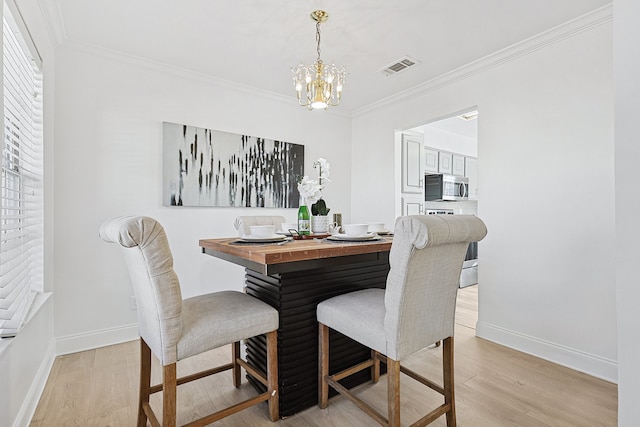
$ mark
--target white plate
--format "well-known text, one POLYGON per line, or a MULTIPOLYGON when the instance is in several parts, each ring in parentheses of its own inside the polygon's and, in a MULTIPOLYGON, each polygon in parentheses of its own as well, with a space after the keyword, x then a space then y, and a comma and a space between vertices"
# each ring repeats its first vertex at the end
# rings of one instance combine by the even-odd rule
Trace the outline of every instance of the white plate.
POLYGON ((392 234, 392 231, 388 230, 379 230, 381 231, 370 232, 380 235, 385 235, 392 234))
POLYGON ((345 241, 361 241, 376 240, 380 239, 379 235, 375 233, 368 233, 364 235, 355 236, 351 236, 344 234, 335 234, 328 237, 328 239, 332 240, 345 241))
POLYGON ((284 235, 275 235, 268 237, 259 237, 248 235, 244 235, 239 239, 240 241, 249 242, 260 242, 264 243, 273 242, 279 242, 284 240, 288 237, 284 235))

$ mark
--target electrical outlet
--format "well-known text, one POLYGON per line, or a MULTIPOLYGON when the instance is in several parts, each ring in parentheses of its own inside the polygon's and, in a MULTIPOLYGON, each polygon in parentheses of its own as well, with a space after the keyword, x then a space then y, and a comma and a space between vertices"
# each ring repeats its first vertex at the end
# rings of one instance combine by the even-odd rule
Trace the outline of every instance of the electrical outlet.
POLYGON ((135 301, 135 296, 131 296, 130 299, 130 309, 132 310, 136 310, 137 308, 136 299, 135 301))

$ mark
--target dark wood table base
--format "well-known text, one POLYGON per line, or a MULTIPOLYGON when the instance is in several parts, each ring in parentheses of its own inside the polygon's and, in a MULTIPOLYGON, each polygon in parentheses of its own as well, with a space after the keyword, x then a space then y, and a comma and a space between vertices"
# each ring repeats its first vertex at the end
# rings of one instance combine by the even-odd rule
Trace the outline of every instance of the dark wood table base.
MULTIPOLYGON (((333 296, 367 288, 384 288, 389 270, 388 251, 350 257, 347 263, 342 257, 322 259, 322 267, 305 270, 266 275, 247 268, 245 276, 246 292, 272 305, 280 314, 280 328, 278 332, 280 411, 280 417, 289 416, 318 403, 318 326, 316 316, 316 307, 318 303, 333 296)), ((371 350, 332 330, 330 338, 330 374, 335 373, 369 358, 371 350)), ((264 369, 266 365, 266 343, 263 336, 247 340, 247 359, 264 369)), ((366 370, 350 378, 342 384, 350 388, 370 379, 370 371, 366 370)), ((250 382, 260 391, 264 390, 262 384, 248 377, 250 382)))

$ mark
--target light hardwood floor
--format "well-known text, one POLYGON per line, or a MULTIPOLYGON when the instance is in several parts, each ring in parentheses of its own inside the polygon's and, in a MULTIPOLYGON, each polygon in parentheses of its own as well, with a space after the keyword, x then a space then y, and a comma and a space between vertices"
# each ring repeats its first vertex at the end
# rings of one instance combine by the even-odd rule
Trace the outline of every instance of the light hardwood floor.
MULTIPOLYGON (((458 296, 455 345, 455 371, 457 418, 459 427, 548 426, 617 426, 617 389, 615 385, 475 337, 475 324, 477 320, 477 286, 461 289, 458 296)), ((138 371, 138 341, 58 357, 55 362, 30 427, 93 426, 135 426, 138 371)), ((219 422, 218 426, 268 426, 295 427, 329 426, 334 427, 371 426, 376 424, 343 397, 331 398, 327 410, 314 407, 276 423, 268 422, 267 405, 259 405, 219 422)), ((244 381, 239 391, 233 388, 230 372, 178 387, 178 422, 183 424, 206 413, 254 394, 253 389, 244 381)), ((440 395, 402 375, 401 396, 403 425, 408 425, 440 403, 440 395)), ((429 348, 415 354, 406 362, 407 366, 428 377, 441 381, 441 348, 429 348)), ((230 348, 224 347, 178 365, 180 375, 229 358, 230 348)), ((386 413, 386 376, 377 385, 365 384, 358 388, 361 397, 372 403, 382 413, 386 413)), ((159 381, 159 365, 154 363, 154 379, 159 381)), ((445 427, 444 416, 431 425, 445 427)), ((151 401, 159 407, 158 396, 151 401)))

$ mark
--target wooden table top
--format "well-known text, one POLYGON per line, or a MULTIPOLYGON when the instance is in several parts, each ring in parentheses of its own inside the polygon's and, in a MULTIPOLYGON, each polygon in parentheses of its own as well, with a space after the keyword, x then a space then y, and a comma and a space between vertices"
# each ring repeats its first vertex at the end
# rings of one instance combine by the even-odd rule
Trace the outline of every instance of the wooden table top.
POLYGON ((324 259, 369 254, 374 254, 391 251, 392 237, 383 237, 379 240, 363 242, 353 242, 331 241, 320 239, 293 240, 283 244, 247 243, 239 242, 237 238, 228 238, 203 239, 198 242, 204 253, 236 263, 255 270, 265 272, 278 270, 277 266, 282 264, 299 263, 324 259))

